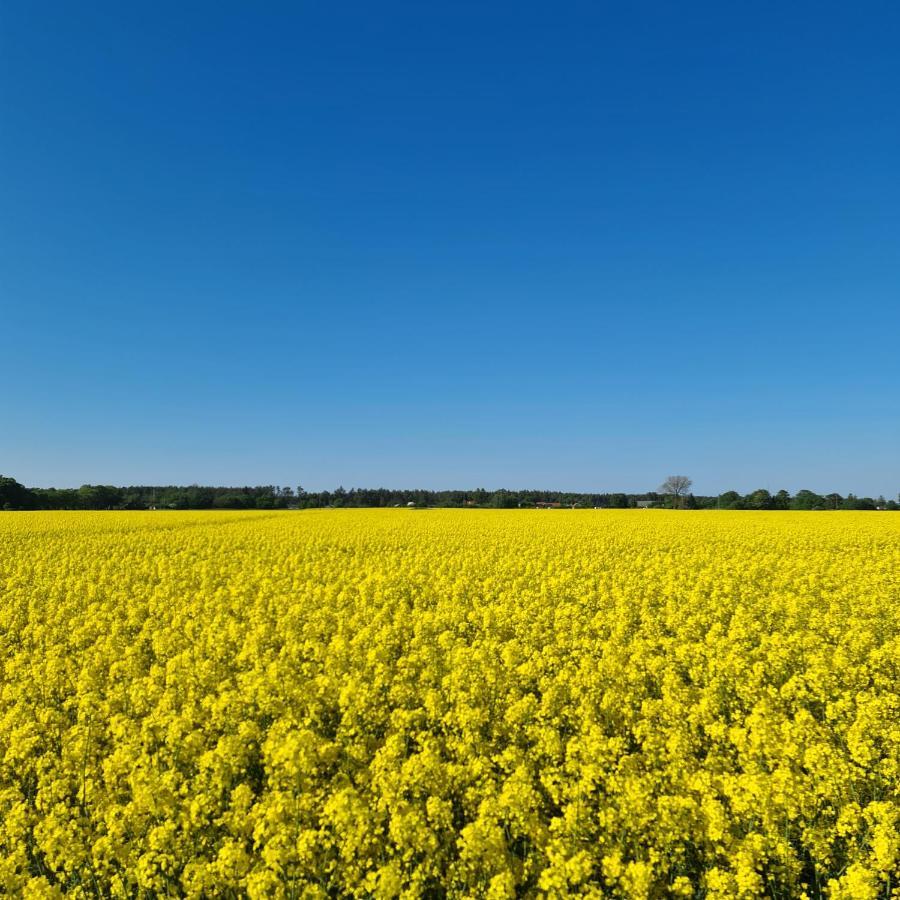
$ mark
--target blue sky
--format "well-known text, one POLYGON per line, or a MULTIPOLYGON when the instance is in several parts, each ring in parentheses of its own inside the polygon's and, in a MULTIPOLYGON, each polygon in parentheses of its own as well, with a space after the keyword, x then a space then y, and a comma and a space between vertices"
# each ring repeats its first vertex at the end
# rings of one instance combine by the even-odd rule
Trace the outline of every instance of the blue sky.
POLYGON ((652 490, 670 473, 688 473, 700 493, 787 487, 894 496, 900 489, 900 8, 895 4, 447 3, 6 3, 0 18, 0 471, 29 484, 274 483, 319 488, 367 486, 652 490))

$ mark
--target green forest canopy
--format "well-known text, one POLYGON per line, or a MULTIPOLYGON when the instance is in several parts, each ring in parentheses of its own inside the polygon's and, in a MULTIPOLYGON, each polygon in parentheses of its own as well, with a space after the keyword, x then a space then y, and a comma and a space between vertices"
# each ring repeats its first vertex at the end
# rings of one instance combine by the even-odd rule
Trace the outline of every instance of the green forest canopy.
MULTIPOLYGON (((78 488, 27 488, 13 478, 0 476, 0 510, 99 509, 139 510, 154 509, 282 509, 286 508, 426 506, 441 507, 524 508, 557 504, 562 507, 601 508, 665 507, 673 504, 673 498, 657 492, 633 493, 584 493, 538 490, 451 490, 447 491, 338 488, 333 491, 308 492, 301 487, 259 486, 231 487, 191 486, 137 486, 83 485, 78 488)), ((897 501, 831 493, 823 495, 804 489, 793 495, 783 490, 773 494, 763 488, 744 495, 732 490, 716 496, 687 495, 677 503, 685 509, 816 510, 853 510, 900 509, 897 501)))

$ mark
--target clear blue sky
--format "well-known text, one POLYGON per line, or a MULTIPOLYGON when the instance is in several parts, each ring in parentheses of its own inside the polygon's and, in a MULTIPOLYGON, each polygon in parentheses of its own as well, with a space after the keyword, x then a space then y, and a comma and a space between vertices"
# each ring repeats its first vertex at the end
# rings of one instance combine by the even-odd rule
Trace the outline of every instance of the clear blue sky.
POLYGON ((652 490, 670 473, 688 473, 700 493, 763 487, 895 495, 900 488, 900 11, 896 3, 124 3, 9 2, 0 14, 0 471, 31 485, 103 483, 299 483, 310 489, 361 486, 652 490))

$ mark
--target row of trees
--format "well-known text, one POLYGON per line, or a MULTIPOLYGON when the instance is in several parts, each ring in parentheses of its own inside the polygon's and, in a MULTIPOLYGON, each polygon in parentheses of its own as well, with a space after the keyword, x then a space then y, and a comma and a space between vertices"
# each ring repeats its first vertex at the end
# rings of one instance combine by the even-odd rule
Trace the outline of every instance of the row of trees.
POLYGON ((849 509, 853 510, 900 509, 897 501, 833 493, 822 495, 804 489, 793 495, 784 490, 773 494, 763 488, 744 495, 732 490, 714 497, 690 494, 691 481, 685 476, 671 476, 656 492, 636 493, 583 493, 530 490, 496 490, 444 491, 337 488, 333 491, 309 492, 303 489, 268 485, 251 487, 161 486, 134 486, 84 485, 76 489, 27 488, 12 478, 0 476, 0 509, 276 509, 291 508, 424 506, 448 507, 527 508, 542 504, 581 508, 673 507, 687 509, 823 510, 849 509))
POLYGON ((774 495, 762 488, 746 495, 741 495, 734 491, 728 491, 718 497, 715 506, 724 509, 776 509, 813 510, 900 510, 900 504, 895 500, 886 500, 883 495, 876 498, 858 496, 852 493, 845 496, 835 493, 821 495, 809 490, 800 490, 793 496, 783 489, 774 495))
POLYGON ((882 495, 875 499, 868 497, 859 497, 852 493, 844 497, 837 493, 822 495, 805 489, 792 496, 787 490, 780 490, 774 495, 766 489, 759 489, 745 495, 732 490, 714 497, 696 497, 689 492, 693 482, 687 475, 672 475, 658 488, 664 499, 663 505, 676 508, 702 508, 768 510, 900 510, 900 494, 897 501, 887 500, 882 495))
POLYGON ((264 509, 285 508, 294 501, 294 490, 269 485, 252 487, 160 486, 139 486, 119 487, 108 485, 83 485, 79 488, 68 489, 46 488, 26 488, 13 479, 0 476, 0 509, 148 509, 264 509))

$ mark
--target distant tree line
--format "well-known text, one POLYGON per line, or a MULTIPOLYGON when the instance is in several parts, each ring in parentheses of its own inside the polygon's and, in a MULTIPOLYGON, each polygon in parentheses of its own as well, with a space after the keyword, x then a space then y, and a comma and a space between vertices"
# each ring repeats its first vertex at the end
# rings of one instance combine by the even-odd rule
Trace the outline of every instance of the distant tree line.
POLYGON ((176 486, 139 486, 119 487, 108 485, 83 485, 78 488, 26 488, 13 479, 0 476, 0 509, 83 509, 87 510, 110 509, 132 510, 161 509, 266 509, 285 508, 294 502, 294 490, 272 486, 236 487, 176 486))
POLYGON ((744 495, 732 490, 716 496, 654 492, 636 493, 585 493, 533 490, 448 490, 444 491, 338 488, 333 491, 308 492, 301 487, 262 486, 244 487, 172 486, 135 486, 85 485, 71 489, 27 488, 12 478, 0 476, 0 508, 9 510, 98 509, 140 510, 155 509, 267 509, 341 507, 389 507, 414 505, 421 507, 533 508, 541 505, 582 508, 676 507, 687 509, 809 510, 899 510, 898 501, 832 493, 821 495, 804 489, 792 495, 783 489, 772 495, 768 490, 760 489, 744 495))

